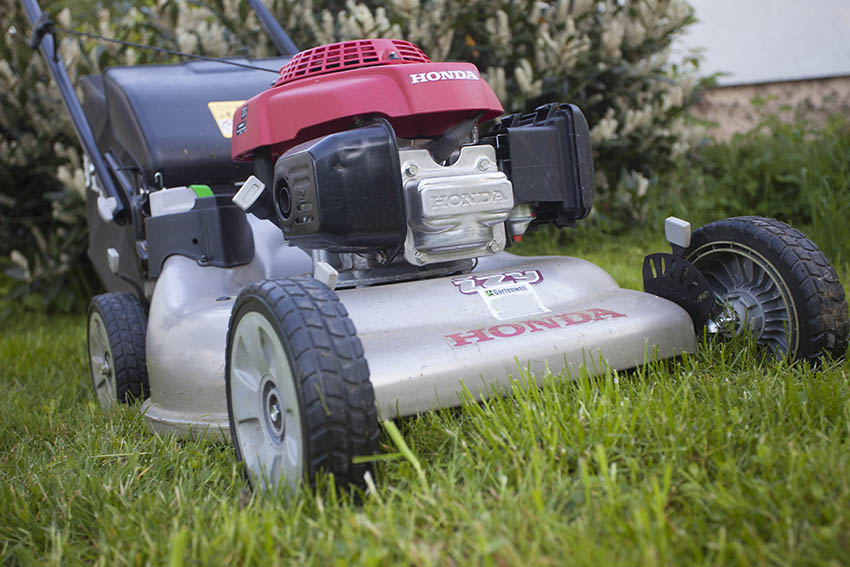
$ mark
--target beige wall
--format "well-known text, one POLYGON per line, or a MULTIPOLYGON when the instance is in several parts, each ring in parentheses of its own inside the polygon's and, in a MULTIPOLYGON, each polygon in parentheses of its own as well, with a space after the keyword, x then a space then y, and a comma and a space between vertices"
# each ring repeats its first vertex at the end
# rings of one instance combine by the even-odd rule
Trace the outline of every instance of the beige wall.
POLYGON ((704 93, 702 100, 692 111, 695 116, 718 124, 709 130, 717 139, 726 140, 736 133, 751 130, 767 114, 776 114, 789 121, 800 119, 812 121, 816 124, 822 123, 829 115, 842 114, 850 118, 850 76, 839 77, 747 85, 717 87, 704 93), (751 103, 757 97, 766 101, 763 107, 757 108, 751 103))

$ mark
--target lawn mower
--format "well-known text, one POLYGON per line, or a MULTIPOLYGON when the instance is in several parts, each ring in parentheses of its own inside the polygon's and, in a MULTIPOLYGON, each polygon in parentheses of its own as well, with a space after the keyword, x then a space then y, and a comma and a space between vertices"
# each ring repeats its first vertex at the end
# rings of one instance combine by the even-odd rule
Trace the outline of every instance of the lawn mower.
POLYGON ((235 59, 112 68, 81 80, 82 104, 55 53, 54 27, 34 0, 23 0, 34 28, 32 45, 39 46, 61 91, 86 156, 88 254, 107 292, 92 298, 87 324, 92 386, 103 406, 142 398, 141 410, 152 431, 230 436, 253 487, 295 486, 324 470, 340 484, 360 484, 370 465, 355 457, 378 453, 379 421, 460 404, 465 391, 476 397, 509 390, 518 366, 540 380, 547 373, 625 369, 695 351, 700 336, 748 333, 777 356, 809 361, 844 355, 848 339, 848 311, 841 284, 824 255, 802 233, 776 220, 748 216, 717 221, 692 232, 687 222, 670 217, 664 227, 673 251, 647 255, 643 268, 645 292, 623 289, 599 266, 573 257, 519 257, 506 251, 528 231, 548 224, 568 228, 589 214, 594 196, 594 172, 588 123, 577 105, 555 103, 501 118, 503 107, 472 63, 432 61, 414 44, 396 39, 362 39, 298 51, 259 0, 250 2, 282 57, 257 60, 235 59))

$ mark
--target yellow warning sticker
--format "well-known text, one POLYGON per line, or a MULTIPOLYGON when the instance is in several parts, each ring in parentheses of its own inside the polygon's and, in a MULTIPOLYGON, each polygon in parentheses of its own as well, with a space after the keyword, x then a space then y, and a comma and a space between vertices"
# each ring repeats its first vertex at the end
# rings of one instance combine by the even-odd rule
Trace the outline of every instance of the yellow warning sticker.
POLYGON ((233 117, 236 110, 246 101, 240 100, 238 101, 216 101, 208 103, 208 107, 223 136, 228 139, 232 137, 233 125, 233 117))

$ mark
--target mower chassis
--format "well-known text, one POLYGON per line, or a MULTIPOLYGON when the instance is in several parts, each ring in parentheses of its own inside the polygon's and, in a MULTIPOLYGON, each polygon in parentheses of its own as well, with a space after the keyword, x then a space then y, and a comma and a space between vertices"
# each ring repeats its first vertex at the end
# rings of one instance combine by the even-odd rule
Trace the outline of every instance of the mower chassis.
MULTIPOLYGON (((503 253, 482 260, 473 274, 368 287, 336 290, 358 332, 370 370, 370 377, 382 419, 414 414, 434 408, 458 405, 464 387, 475 397, 508 391, 511 376, 519 377, 520 369, 532 372, 539 384, 548 369, 555 374, 565 369, 574 375, 583 366, 589 374, 598 374, 608 367, 625 370, 653 359, 667 358, 696 349, 693 324, 687 313, 674 303, 649 294, 620 288, 605 271, 589 262, 571 257, 520 257, 503 253), (526 282, 548 312, 496 320, 478 289, 495 289, 506 282, 526 282)), ((312 260, 300 249, 286 245, 279 230, 270 223, 250 218, 257 252, 250 265, 227 269, 200 266, 188 258, 174 255, 167 260, 152 297, 147 333, 147 358, 151 395, 141 408, 151 428, 158 432, 228 433, 224 390, 225 340, 233 303, 242 288, 256 280, 310 273, 312 260)))

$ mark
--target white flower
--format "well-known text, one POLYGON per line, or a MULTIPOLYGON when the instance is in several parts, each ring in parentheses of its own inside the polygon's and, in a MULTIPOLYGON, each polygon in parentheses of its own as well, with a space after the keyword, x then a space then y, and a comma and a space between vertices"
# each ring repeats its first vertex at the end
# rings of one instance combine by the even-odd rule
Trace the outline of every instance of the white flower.
POLYGON ((609 25, 603 30, 601 37, 603 52, 608 58, 619 58, 621 55, 621 47, 625 32, 625 26, 619 17, 610 21, 609 25))
POLYGON ((615 116, 615 111, 613 108, 609 108, 606 112, 605 116, 595 125, 593 127, 590 132, 592 144, 597 144, 615 138, 619 124, 615 116))
POLYGON ((495 11, 495 18, 488 18, 485 23, 485 27, 495 47, 505 50, 509 50, 512 38, 510 23, 507 14, 502 10, 495 11))
POLYGON ((497 97, 502 101, 507 101, 508 97, 505 82, 505 71, 503 67, 489 67, 483 75, 486 82, 490 85, 497 97))
POLYGON ((16 250, 12 250, 9 257, 13 264, 14 264, 23 270, 23 279, 26 281, 30 281, 31 277, 31 273, 29 264, 28 260, 20 251, 16 250))
POLYGON ((533 98, 542 94, 542 80, 534 81, 534 71, 529 61, 523 58, 519 60, 518 65, 514 70, 514 77, 521 93, 528 98, 533 98))

